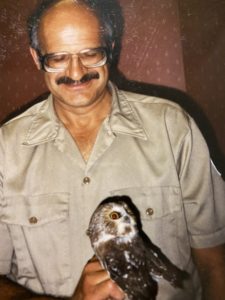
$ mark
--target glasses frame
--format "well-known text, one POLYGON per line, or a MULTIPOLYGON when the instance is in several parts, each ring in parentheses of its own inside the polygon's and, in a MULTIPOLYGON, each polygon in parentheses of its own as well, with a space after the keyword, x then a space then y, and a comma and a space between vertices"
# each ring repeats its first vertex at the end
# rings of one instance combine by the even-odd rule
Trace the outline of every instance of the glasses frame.
POLYGON ((57 55, 67 54, 71 55, 71 57, 75 55, 79 57, 79 54, 82 54, 92 50, 99 50, 103 51, 105 55, 103 59, 97 63, 94 64, 89 66, 86 66, 83 64, 81 58, 80 60, 83 66, 87 68, 93 68, 100 67, 106 64, 108 60, 108 52, 106 47, 99 47, 95 48, 88 48, 84 49, 77 53, 73 53, 66 51, 59 52, 47 53, 43 55, 40 53, 38 53, 39 59, 41 65, 41 69, 45 71, 45 72, 54 73, 65 71, 68 67, 69 65, 69 61, 68 64, 65 68, 59 68, 59 69, 48 67, 45 63, 46 58, 50 56, 57 55))

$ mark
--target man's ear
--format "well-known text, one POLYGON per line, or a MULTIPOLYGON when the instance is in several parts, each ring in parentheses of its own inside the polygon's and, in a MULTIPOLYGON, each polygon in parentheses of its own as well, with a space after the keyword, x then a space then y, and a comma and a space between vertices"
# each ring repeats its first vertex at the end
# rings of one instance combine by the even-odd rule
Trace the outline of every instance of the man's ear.
POLYGON ((30 47, 29 49, 34 62, 38 70, 41 70, 41 66, 40 64, 39 57, 36 50, 34 48, 30 47))

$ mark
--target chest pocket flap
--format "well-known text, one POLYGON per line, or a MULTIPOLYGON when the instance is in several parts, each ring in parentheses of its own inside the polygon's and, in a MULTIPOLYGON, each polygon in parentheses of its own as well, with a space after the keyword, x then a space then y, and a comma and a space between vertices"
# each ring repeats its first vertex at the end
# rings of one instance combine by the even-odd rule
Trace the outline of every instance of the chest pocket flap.
POLYGON ((137 207, 140 212, 142 220, 151 220, 161 218, 179 211, 181 210, 181 200, 180 202, 181 196, 180 189, 176 187, 171 186, 171 187, 164 186, 162 187, 146 187, 128 188, 119 190, 115 190, 110 193, 113 195, 126 195, 130 197, 132 201, 137 207))
POLYGON ((61 219, 65 219, 68 215, 69 195, 68 193, 55 193, 51 194, 44 194, 32 196, 27 196, 21 195, 9 197, 6 198, 6 205, 3 209, 1 219, 1 221, 8 224, 12 224, 24 226, 38 226, 61 219))

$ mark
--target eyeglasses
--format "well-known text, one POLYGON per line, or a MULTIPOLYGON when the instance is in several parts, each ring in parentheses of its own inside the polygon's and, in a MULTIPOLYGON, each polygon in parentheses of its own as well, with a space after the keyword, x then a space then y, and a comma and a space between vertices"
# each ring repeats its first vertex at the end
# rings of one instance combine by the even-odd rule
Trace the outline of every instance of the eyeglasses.
POLYGON ((39 56, 39 59, 42 66, 42 69, 48 72, 58 72, 63 71, 68 67, 71 60, 73 56, 77 56, 81 62, 84 67, 91 68, 99 67, 105 65, 107 61, 107 53, 106 48, 102 47, 98 47, 100 48, 86 49, 83 50, 78 53, 74 53, 64 52, 53 53, 42 55, 39 56))

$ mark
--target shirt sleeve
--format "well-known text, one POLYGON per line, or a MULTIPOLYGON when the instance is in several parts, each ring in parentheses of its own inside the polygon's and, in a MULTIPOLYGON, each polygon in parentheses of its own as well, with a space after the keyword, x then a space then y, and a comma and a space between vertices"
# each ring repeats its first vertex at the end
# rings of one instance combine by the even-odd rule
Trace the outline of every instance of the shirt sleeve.
POLYGON ((11 265, 11 261, 13 249, 9 231, 7 225, 3 223, 1 219, 2 219, 3 209, 5 204, 4 201, 3 184, 3 180, 4 160, 4 149, 3 145, 2 132, 0 128, 0 274, 8 274, 10 271, 11 265))
POLYGON ((183 199, 183 205, 185 213, 187 225, 189 233, 191 246, 194 248, 207 248, 219 245, 225 243, 225 184, 221 176, 211 161, 208 148, 206 143, 194 121, 190 118, 190 130, 186 135, 180 150, 180 180, 183 199))

